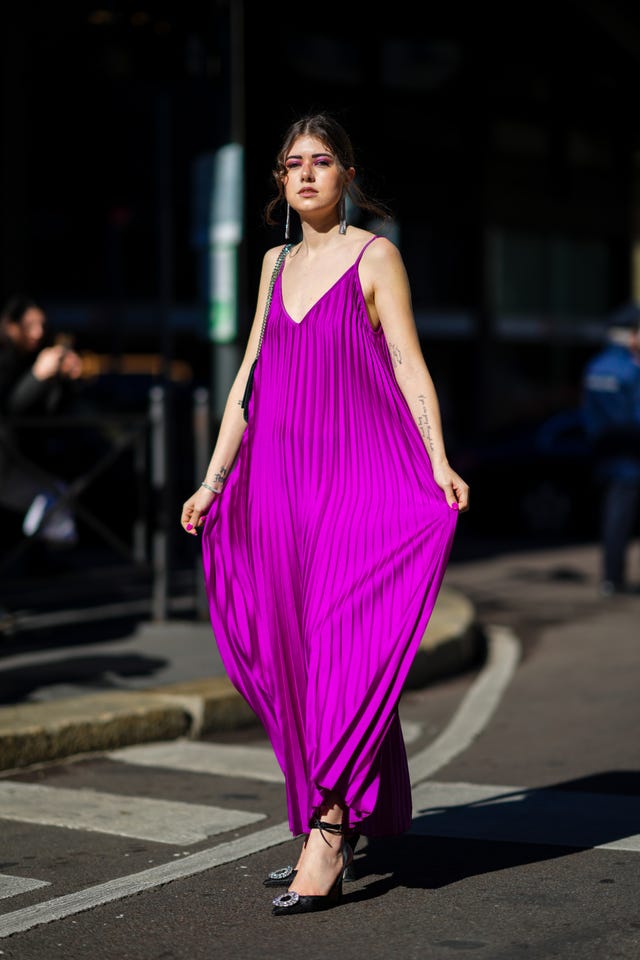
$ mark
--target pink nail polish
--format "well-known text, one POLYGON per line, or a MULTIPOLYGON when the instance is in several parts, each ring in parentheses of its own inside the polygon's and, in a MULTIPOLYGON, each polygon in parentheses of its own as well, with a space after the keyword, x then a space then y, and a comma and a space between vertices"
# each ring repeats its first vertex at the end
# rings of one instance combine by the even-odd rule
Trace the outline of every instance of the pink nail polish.
POLYGON ((193 525, 190 523, 189 522, 186 526, 186 530, 189 531, 193 529, 193 525))
POLYGON ((455 502, 451 504, 451 509, 458 510, 458 504, 459 503, 455 502))

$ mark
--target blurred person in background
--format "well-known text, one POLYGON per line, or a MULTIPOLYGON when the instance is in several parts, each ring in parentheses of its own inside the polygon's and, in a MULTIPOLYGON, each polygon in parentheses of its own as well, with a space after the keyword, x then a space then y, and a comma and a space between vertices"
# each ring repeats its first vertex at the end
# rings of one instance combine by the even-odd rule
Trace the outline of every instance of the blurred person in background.
POLYGON ((602 489, 601 520, 602 566, 601 592, 606 595, 628 592, 633 589, 627 580, 627 556, 634 534, 640 506, 640 304, 630 303, 620 307, 609 318, 606 341, 603 348, 586 366, 583 379, 583 407, 586 429, 593 445, 596 478, 602 489))
POLYGON ((46 445, 29 443, 24 434, 10 424, 10 417, 54 415, 64 409, 71 384, 82 375, 82 358, 63 340, 47 345, 48 324, 45 311, 37 301, 27 296, 15 295, 6 302, 0 315, 0 506, 23 514, 22 529, 24 534, 57 545, 73 545, 77 540, 77 532, 72 510, 65 504, 56 505, 67 487, 64 482, 39 463, 31 448, 43 450, 46 445))

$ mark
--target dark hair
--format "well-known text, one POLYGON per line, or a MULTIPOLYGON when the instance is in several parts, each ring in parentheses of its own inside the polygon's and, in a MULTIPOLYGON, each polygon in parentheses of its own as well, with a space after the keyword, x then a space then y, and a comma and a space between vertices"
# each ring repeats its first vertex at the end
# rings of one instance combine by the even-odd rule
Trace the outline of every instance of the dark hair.
POLYGON ((637 330, 640 326, 640 305, 632 300, 621 305, 608 316, 607 321, 607 326, 611 329, 615 328, 631 330, 637 330))
MULTIPOLYGON (((309 135, 321 140, 335 157, 339 168, 344 173, 350 167, 355 167, 355 156, 352 143, 347 133, 340 123, 329 114, 322 112, 304 116, 291 124, 284 136, 272 174, 278 194, 266 205, 264 214, 266 223, 272 226, 279 222, 274 218, 274 211, 284 199, 284 185, 283 180, 287 173, 285 162, 294 141, 299 137, 309 135)), ((387 220, 391 219, 391 215, 381 202, 368 197, 360 186, 353 179, 346 187, 347 194, 354 205, 387 220)))
POLYGON ((4 305, 0 314, 0 319, 6 319, 14 323, 20 323, 26 312, 30 309, 34 308, 44 312, 43 308, 39 302, 30 296, 23 294, 15 294, 4 305))

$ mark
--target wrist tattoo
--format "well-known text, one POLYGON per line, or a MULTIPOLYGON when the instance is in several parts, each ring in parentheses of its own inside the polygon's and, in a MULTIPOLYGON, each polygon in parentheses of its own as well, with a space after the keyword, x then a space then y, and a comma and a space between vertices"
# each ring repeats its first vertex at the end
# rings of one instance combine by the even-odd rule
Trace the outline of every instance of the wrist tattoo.
POLYGON ((392 364, 394 368, 402 364, 402 359, 401 352, 398 346, 393 343, 389 343, 389 348, 392 360, 392 364))
POLYGON ((433 452, 434 448, 434 445, 431 432, 432 430, 427 411, 425 395, 418 395, 418 401, 421 407, 417 420, 418 426, 424 441, 427 445, 429 450, 433 452))
POLYGON ((215 484, 220 484, 224 483, 228 473, 228 469, 223 465, 211 478, 207 477, 206 480, 211 479, 211 482, 215 484))

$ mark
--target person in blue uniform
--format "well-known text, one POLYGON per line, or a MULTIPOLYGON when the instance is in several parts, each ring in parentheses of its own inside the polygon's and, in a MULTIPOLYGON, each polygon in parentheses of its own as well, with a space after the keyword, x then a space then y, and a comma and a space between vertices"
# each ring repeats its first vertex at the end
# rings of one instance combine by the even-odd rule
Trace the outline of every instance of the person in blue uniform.
POLYGON ((609 317, 606 342, 602 350, 589 361, 583 374, 583 408, 585 427, 592 442, 596 477, 602 488, 602 518, 601 523, 602 569, 601 592, 606 595, 625 592, 634 589, 628 579, 628 554, 636 529, 640 504, 640 305, 632 302, 622 306, 609 317))

